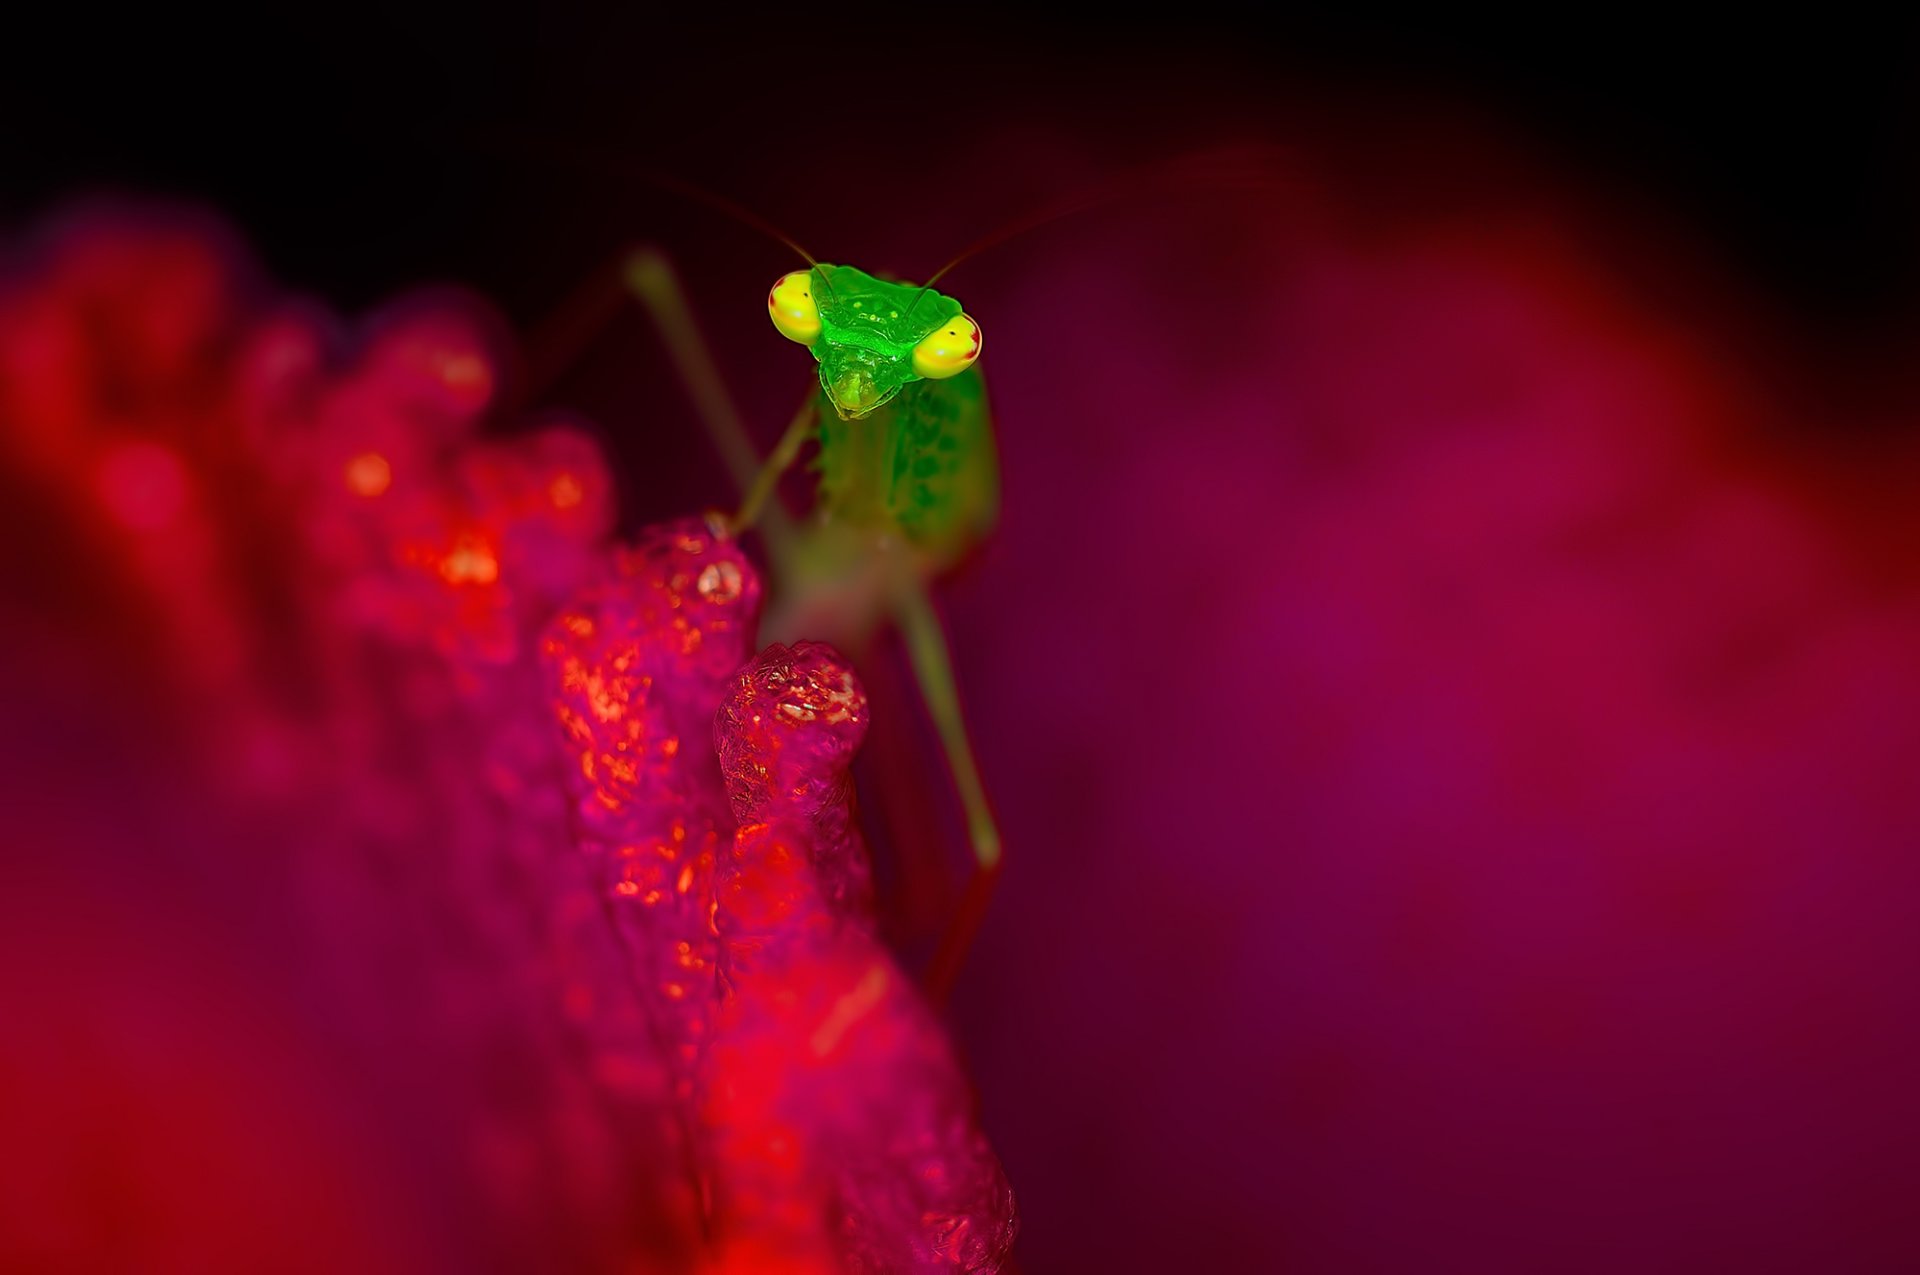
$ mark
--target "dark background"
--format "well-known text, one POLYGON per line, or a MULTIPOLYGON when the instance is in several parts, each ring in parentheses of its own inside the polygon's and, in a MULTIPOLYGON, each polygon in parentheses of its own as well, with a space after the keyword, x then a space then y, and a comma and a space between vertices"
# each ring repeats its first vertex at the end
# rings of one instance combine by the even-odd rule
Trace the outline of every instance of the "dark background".
POLYGON ((15 222, 76 189, 107 187, 203 197, 245 227, 275 273, 355 309, 425 276, 466 281, 530 319, 593 240, 579 228, 617 228, 605 212, 614 156, 710 185, 756 209, 797 204, 741 181, 741 168, 796 146, 791 121, 813 115, 809 138, 846 176, 812 186, 800 238, 821 237, 902 175, 940 166, 944 134, 925 122, 1043 122, 1119 163, 1148 160, 1194 141, 1338 116, 1342 129, 1388 128, 1408 106, 1476 115, 1517 143, 1680 220, 1819 332, 1865 338, 1910 315, 1917 263, 1912 21, 1706 21, 1669 15, 1613 22, 1464 17, 1452 11, 1407 19, 1262 14, 1259 29, 1196 10, 1085 22, 969 7, 965 13, 824 8, 689 21, 684 9, 636 5, 589 13, 484 15, 477 9, 351 11, 331 7, 235 20, 172 12, 28 17, 9 37, 0 89, 0 215, 15 222), (557 163, 534 152, 557 139, 606 146, 597 159, 557 163))

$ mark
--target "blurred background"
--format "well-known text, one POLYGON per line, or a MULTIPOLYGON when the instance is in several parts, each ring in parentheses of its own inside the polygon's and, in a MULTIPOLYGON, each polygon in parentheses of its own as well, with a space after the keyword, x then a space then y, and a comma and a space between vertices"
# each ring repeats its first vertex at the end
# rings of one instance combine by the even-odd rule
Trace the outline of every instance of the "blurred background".
MULTIPOLYGON (((590 336, 563 317, 625 247, 652 242, 673 257, 752 430, 770 445, 812 370, 760 313, 792 253, 748 227, 648 182, 662 172, 739 201, 825 259, 922 278, 976 239, 1089 191, 1113 196, 984 251, 942 282, 981 322, 1005 480, 1002 528, 939 595, 1010 862, 950 1012, 1022 1213, 1021 1271, 1894 1271, 1920 1264, 1918 1050, 1920 697, 1920 394, 1910 357, 1920 305, 1913 27, 1293 17, 1252 28, 1196 11, 1088 23, 991 13, 810 11, 703 19, 636 8, 581 15, 317 11, 202 24, 172 12, 97 24, 28 18, 0 87, 0 221, 8 260, 0 345, 31 346, 37 268, 106 198, 186 201, 211 239, 219 305, 361 336, 404 327, 405 296, 459 297, 490 378, 480 401, 435 407, 501 444, 553 419, 599 442, 621 530, 725 502, 726 481, 644 316, 617 308, 590 336)), ((558 1241, 617 1173, 527 1174, 525 1208, 502 1214, 471 1186, 470 1125, 543 1082, 536 1048, 487 1073, 416 1009, 465 988, 476 1020, 521 1021, 488 1000, 539 939, 440 914, 525 885, 436 877, 465 844, 457 773, 348 880, 329 876, 312 813, 381 778, 421 787, 409 749, 476 747, 422 686, 415 664, 332 660, 305 621, 289 523, 225 443, 185 480, 228 495, 193 548, 141 549, 149 507, 30 433, 13 362, 6 463, 7 934, 5 1219, 23 1263, 86 1250, 105 1267, 591 1268, 603 1251, 558 1241), (266 651, 249 668, 278 704, 264 799, 212 780, 253 683, 207 653, 224 642, 266 651), (381 704, 318 744, 301 733, 353 686, 381 704), (306 749, 363 760, 304 782, 306 749), (402 862, 413 837, 443 845, 432 869, 402 862)), ((861 776, 896 942, 918 959, 962 880, 956 816, 896 660, 865 669, 877 716, 861 776)), ((544 594, 503 602, 505 632, 532 632, 544 594)), ((132 418, 134 395, 99 392, 101 419, 132 418)))

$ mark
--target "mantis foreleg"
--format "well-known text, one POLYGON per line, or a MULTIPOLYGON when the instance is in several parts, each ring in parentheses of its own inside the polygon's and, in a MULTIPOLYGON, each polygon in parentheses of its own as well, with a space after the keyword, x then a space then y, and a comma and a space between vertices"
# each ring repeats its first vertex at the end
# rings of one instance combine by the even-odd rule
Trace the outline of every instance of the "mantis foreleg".
POLYGON ((892 591, 893 616, 902 635, 919 690, 942 745, 960 799, 976 864, 959 910, 943 938, 927 977, 935 1000, 945 999, 983 915, 1001 867, 1001 838, 980 777, 960 705, 945 634, 924 583, 917 574, 902 571, 892 591))
POLYGON ((695 324, 684 294, 666 256, 651 247, 636 250, 624 260, 622 273, 628 287, 653 317, 685 387, 737 489, 744 492, 752 482, 759 465, 757 454, 739 413, 695 324))
MULTIPOLYGON (((804 428, 790 443, 784 435, 773 459, 790 452, 776 470, 771 459, 763 465, 698 327, 670 262, 660 251, 649 247, 636 250, 624 260, 622 272, 626 285, 654 319, 671 358, 713 444, 735 485, 751 507, 776 563, 789 553, 793 534, 790 520, 777 504, 762 511, 773 484, 792 461, 805 437, 804 428)), ((791 436, 802 423, 797 417, 787 432, 791 436)), ((810 417, 811 396, 801 415, 810 417)), ((743 525, 739 516, 733 524, 743 525)))
MULTIPOLYGON (((801 448, 814 431, 818 396, 810 389, 805 401, 747 487, 741 506, 731 521, 731 529, 736 535, 754 526, 763 516, 779 480, 796 461, 801 448)), ((769 544, 777 569, 785 570, 786 543, 769 536, 769 544)))

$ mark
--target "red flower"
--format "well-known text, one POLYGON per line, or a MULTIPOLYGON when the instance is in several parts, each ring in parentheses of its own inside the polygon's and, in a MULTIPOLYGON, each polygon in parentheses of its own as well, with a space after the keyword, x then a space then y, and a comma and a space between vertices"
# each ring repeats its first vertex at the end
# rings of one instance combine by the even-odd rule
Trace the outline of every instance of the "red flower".
POLYGON ((344 337, 325 316, 262 287, 220 233, 187 218, 88 214, 15 260, 0 293, 0 478, 35 497, 16 510, 1 626, 8 690, 23 692, 5 737, 20 757, 76 721, 87 737, 8 769, 10 783, 41 775, 22 844, 60 927, 155 981, 138 1014, 53 959, 32 999, 84 1024, 103 1063, 89 1070, 42 1049, 8 1083, 30 1110, 61 1111, 78 1084, 130 1115, 70 1129, 49 1118, 8 1140, 2 1258, 218 1268, 529 1265, 622 1269, 996 1270, 1013 1241, 1012 1202, 943 1031, 879 940, 846 770, 866 723, 853 673, 826 647, 774 648, 751 662, 762 584, 742 551, 693 520, 646 530, 632 545, 608 545, 613 485, 597 446, 574 424, 535 421, 483 439, 509 370, 497 323, 467 298, 409 302, 344 337), (256 1073, 246 1121, 214 1129, 165 1057, 197 1074, 256 1073), (197 1173, 191 1142, 204 1133, 238 1172, 197 1173), (140 907, 119 909, 101 879, 139 880, 140 907), (206 995, 206 1012, 152 1011, 206 995), (200 959, 166 960, 188 937, 200 959))

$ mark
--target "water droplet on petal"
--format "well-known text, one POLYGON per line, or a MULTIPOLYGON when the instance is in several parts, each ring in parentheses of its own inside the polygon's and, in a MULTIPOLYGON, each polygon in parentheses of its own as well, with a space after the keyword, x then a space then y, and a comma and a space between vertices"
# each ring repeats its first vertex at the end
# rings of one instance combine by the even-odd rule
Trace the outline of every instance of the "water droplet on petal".
POLYGON ((392 477, 391 466, 385 458, 376 452, 366 452, 357 455, 348 462, 344 471, 344 480, 349 490, 362 497, 373 498, 385 492, 391 484, 392 477))
POLYGON ((699 577, 696 586, 701 597, 710 603, 723 604, 730 603, 739 597, 743 588, 742 574, 734 563, 724 560, 707 565, 699 577))

